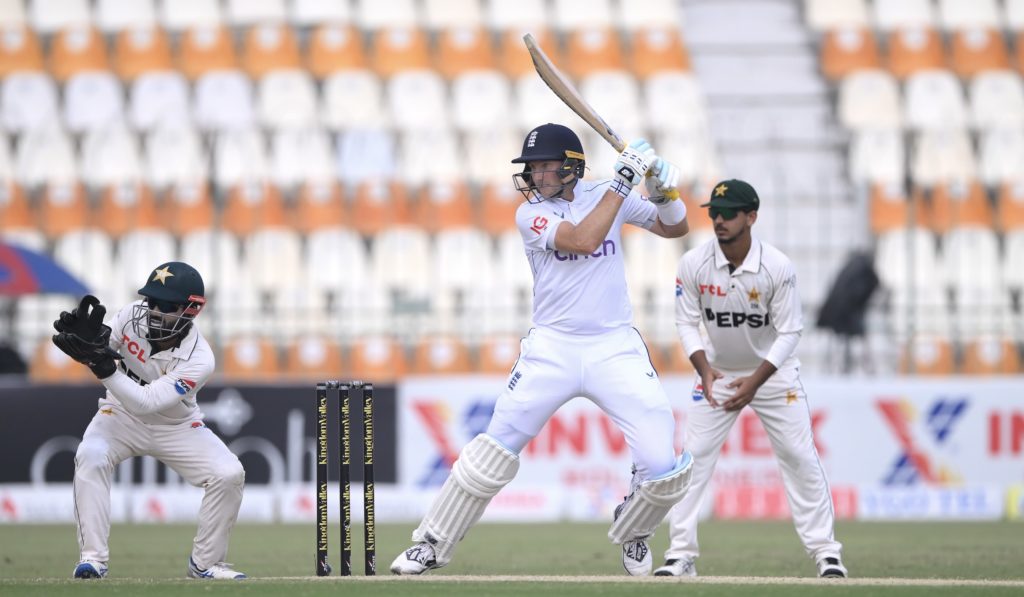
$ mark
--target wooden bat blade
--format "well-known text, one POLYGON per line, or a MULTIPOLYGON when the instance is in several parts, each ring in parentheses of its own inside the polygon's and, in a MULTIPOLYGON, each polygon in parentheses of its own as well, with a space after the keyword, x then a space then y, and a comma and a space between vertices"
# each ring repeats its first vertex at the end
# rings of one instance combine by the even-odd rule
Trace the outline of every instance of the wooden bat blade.
POLYGON ((569 80, 552 62, 539 46, 532 34, 528 33, 522 38, 529 51, 538 75, 559 98, 585 122, 618 151, 622 151, 625 147, 625 142, 582 97, 569 80))

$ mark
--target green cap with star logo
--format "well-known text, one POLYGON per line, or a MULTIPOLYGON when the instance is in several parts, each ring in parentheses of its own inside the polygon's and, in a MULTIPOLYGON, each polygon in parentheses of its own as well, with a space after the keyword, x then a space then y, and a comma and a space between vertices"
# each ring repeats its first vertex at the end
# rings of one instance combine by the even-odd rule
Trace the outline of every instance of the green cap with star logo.
POLYGON ((720 182, 712 188, 709 202, 701 205, 701 207, 714 207, 731 208, 755 211, 759 210, 759 198, 753 187, 747 182, 736 179, 729 179, 720 182))

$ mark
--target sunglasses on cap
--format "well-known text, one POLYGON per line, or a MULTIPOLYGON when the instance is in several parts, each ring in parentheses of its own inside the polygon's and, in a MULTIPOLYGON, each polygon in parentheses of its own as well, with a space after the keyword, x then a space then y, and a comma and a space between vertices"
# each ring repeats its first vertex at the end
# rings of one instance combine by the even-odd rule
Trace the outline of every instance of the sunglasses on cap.
POLYGON ((176 303, 149 298, 147 301, 149 306, 163 313, 172 313, 177 311, 180 307, 180 305, 176 303))
POLYGON ((748 211, 747 209, 728 207, 717 207, 713 206, 707 209, 711 220, 715 220, 719 215, 726 221, 734 219, 739 213, 748 211))

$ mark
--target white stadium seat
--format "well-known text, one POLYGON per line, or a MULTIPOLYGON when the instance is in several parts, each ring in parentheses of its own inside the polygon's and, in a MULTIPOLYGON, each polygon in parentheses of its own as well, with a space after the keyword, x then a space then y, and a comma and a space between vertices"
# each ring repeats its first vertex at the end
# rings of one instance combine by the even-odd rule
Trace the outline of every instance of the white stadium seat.
POLYGON ((501 72, 492 70, 476 70, 457 76, 452 83, 452 110, 453 124, 460 130, 464 132, 492 130, 505 124, 512 109, 511 89, 508 79, 501 72))
POLYGON ((156 24, 156 9, 153 0, 97 0, 96 7, 96 23, 102 32, 109 33, 115 33, 123 29, 138 28, 150 28, 156 24))
POLYGON ((298 26, 312 26, 324 23, 339 24, 348 24, 352 18, 350 2, 342 2, 335 0, 292 0, 291 5, 291 22, 298 26))
POLYGON ((647 122, 654 129, 660 131, 689 131, 707 127, 707 110, 704 96, 696 79, 691 73, 667 71, 649 77, 643 84, 647 122))
POLYGON ((57 88, 53 80, 45 73, 24 71, 11 73, 4 78, 0 100, 0 111, 5 129, 10 132, 21 133, 57 121, 59 112, 57 88))
POLYGON ((1020 128, 994 128, 985 131, 980 135, 979 148, 979 178, 986 185, 993 186, 1014 181, 1018 179, 1024 169, 1024 131, 1020 128))
POLYGON ((305 182, 328 182, 336 180, 329 136, 325 131, 317 129, 310 130, 278 131, 272 138, 271 180, 280 187, 289 188, 305 182))
POLYGON ((642 130, 647 124, 645 113, 641 105, 639 88, 635 77, 627 71, 602 71, 590 75, 582 79, 579 84, 579 91, 599 115, 615 115, 615 127, 627 130, 642 130))
POLYGON ((943 130, 925 131, 918 134, 915 143, 910 167, 912 177, 917 184, 928 186, 944 182, 972 180, 977 177, 977 166, 970 137, 966 130, 943 130))
POLYGON ((486 21, 488 27, 501 31, 516 29, 534 29, 546 26, 548 12, 545 5, 545 0, 518 0, 512 3, 505 0, 483 0, 487 2, 486 21))
POLYGON ((56 240, 53 252, 54 259, 67 270, 81 280, 100 297, 109 295, 114 291, 113 284, 114 280, 112 266, 115 254, 112 241, 107 233, 95 228, 86 228, 66 233, 56 240))
POLYGON ((105 129, 91 131, 84 137, 81 155, 82 179, 85 184, 95 188, 140 182, 143 177, 142 157, 137 138, 124 124, 105 129))
POLYGON ((134 127, 143 131, 149 131, 161 125, 180 125, 190 123, 192 117, 189 84, 183 75, 176 71, 151 71, 141 75, 132 82, 130 93, 129 120, 134 127))
POLYGON ((874 0, 872 4, 874 21, 876 27, 886 32, 898 29, 909 29, 936 26, 936 17, 931 0, 874 0))
POLYGON ((283 287, 302 289, 300 283, 304 270, 302 255, 302 240, 297 231, 290 228, 280 227, 270 227, 256 230, 243 241, 243 253, 244 267, 248 273, 249 280, 259 292, 269 293, 283 287))
POLYGON ((1024 30, 1024 0, 1004 0, 1005 8, 1005 24, 1011 31, 1016 32, 1024 30))
POLYGON ((200 129, 220 131, 244 129, 254 124, 253 88, 249 78, 241 71, 213 71, 200 77, 195 85, 195 120, 200 129))
POLYGON ((946 70, 930 70, 913 74, 907 77, 904 101, 904 112, 907 126, 916 130, 933 129, 963 128, 968 125, 967 111, 962 87, 954 74, 946 70))
POLYGON ((998 240, 993 230, 980 228, 955 229, 945 234, 943 238, 945 266, 952 287, 954 303, 957 311, 956 324, 963 340, 1004 332, 1009 302, 1003 280, 1003 269, 998 240))
POLYGON ((846 77, 839 83, 838 96, 838 114, 840 122, 846 127, 852 129, 879 128, 893 128, 902 126, 901 101, 898 83, 894 76, 885 71, 871 69, 856 72, 846 77))
POLYGON ((213 181, 220 188, 224 189, 243 183, 268 180, 269 164, 265 142, 260 132, 255 129, 246 129, 218 134, 213 145, 213 181))
POLYGON ((553 17, 555 27, 562 31, 571 31, 585 29, 604 29, 613 26, 613 16, 611 0, 553 0, 553 17))
POLYGON ((366 129, 353 129, 338 136, 337 150, 335 161, 339 178, 349 184, 356 185, 365 181, 380 180, 390 180, 396 176, 398 169, 398 152, 393 134, 383 129, 364 128, 366 129))
POLYGON ((178 184, 193 184, 201 181, 205 182, 208 175, 208 158, 197 131, 188 124, 162 126, 149 133, 145 144, 146 182, 153 187, 159 189, 178 184))
POLYGON ((635 31, 645 29, 656 29, 666 27, 676 28, 683 26, 683 16, 680 12, 678 3, 673 0, 631 0, 627 2, 621 0, 613 3, 615 23, 617 27, 621 27, 628 31, 635 31))
POLYGON ((72 183, 78 180, 78 167, 74 149, 71 140, 63 130, 54 125, 45 128, 35 129, 21 136, 17 146, 15 164, 18 180, 24 187, 33 187, 49 183, 72 183))
POLYGON ((538 125, 549 122, 560 123, 572 123, 580 120, 563 102, 557 98, 540 78, 534 74, 528 74, 514 81, 514 95, 516 103, 516 113, 513 117, 513 122, 526 131, 531 130, 538 125))
POLYGON ((855 132, 850 146, 848 168, 851 179, 855 184, 866 185, 875 183, 884 184, 904 184, 906 169, 906 154, 902 131, 895 129, 868 129, 855 132))
POLYGON ((226 19, 232 25, 245 27, 262 24, 284 22, 287 15, 285 0, 226 0, 226 19))
POLYGON ((208 293, 214 293, 224 285, 230 286, 236 284, 238 278, 241 274, 242 266, 240 243, 234 235, 224 229, 203 229, 186 233, 182 236, 181 249, 181 259, 196 268, 202 274, 208 293))
POLYGON ((944 30, 951 31, 969 29, 1002 29, 1002 18, 996 0, 938 0, 938 18, 939 24, 944 30))
POLYGON ((983 72, 974 77, 969 85, 971 124, 979 129, 1000 128, 1024 128, 1024 86, 1018 73, 1007 70, 983 72))
POLYGON ((660 155, 673 162, 680 170, 680 181, 684 184, 690 183, 708 178, 717 178, 717 159, 715 150, 711 142, 710 135, 706 129, 702 128, 686 131, 676 131, 668 130, 658 135, 655 146, 660 155))
POLYGON ((112 73, 95 71, 73 75, 66 83, 64 89, 64 119, 70 131, 77 133, 108 127, 124 120, 124 100, 120 82, 112 73))
POLYGON ((196 27, 213 27, 218 26, 222 23, 223 19, 219 0, 162 0, 160 17, 164 27, 172 31, 180 31, 196 27))
MULTIPOLYGON (((113 269, 112 290, 117 293, 117 304, 124 304, 139 297, 137 291, 144 283, 149 274, 157 264, 180 259, 175 240, 169 231, 157 229, 143 229, 139 230, 130 230, 117 241, 117 255, 113 269)), ((204 276, 204 283, 209 279, 204 276)))
POLYGON ((338 228, 325 228, 311 232, 307 240, 303 259, 304 263, 317 265, 309 268, 308 284, 333 307, 330 312, 327 330, 335 330, 347 337, 354 337, 361 332, 372 317, 366 317, 366 311, 372 301, 360 288, 348 282, 354 280, 371 283, 366 245, 361 237, 354 230, 338 228))
POLYGON ((804 10, 807 22, 812 29, 821 32, 842 28, 855 28, 859 29, 868 27, 867 0, 804 0, 804 10))
POLYGON ((23 27, 27 22, 27 16, 23 0, 0 0, 0 28, 13 29, 23 27))
POLYGON ((469 182, 482 185, 493 182, 508 185, 512 185, 511 176, 522 169, 521 165, 510 164, 510 160, 518 156, 521 152, 523 137, 516 128, 506 125, 500 125, 487 130, 472 131, 465 136, 465 152, 467 163, 469 182))
POLYGON ((390 125, 390 120, 386 111, 382 109, 383 103, 383 89, 379 77, 370 70, 346 70, 333 73, 324 80, 323 124, 333 129, 376 127, 390 125))
POLYGON ((435 181, 446 182, 460 178, 465 175, 463 168, 464 161, 461 157, 460 146, 454 132, 449 129, 436 129, 434 130, 411 130, 402 135, 400 166, 398 174, 405 184, 414 187, 435 181))
POLYGON ((487 291, 491 274, 495 273, 493 266, 493 250, 490 239, 482 230, 473 228, 440 231, 436 237, 432 277, 436 286, 437 311, 439 318, 436 332, 447 333, 456 332, 464 337, 479 331, 478 323, 485 315, 487 291))
POLYGON ((355 0, 355 22, 360 28, 375 31, 380 29, 399 28, 416 28, 421 21, 417 9, 417 3, 413 0, 391 0, 387 2, 381 2, 377 0, 355 0))
POLYGON ((63 29, 74 27, 87 26, 91 24, 91 12, 88 0, 29 0, 29 14, 32 27, 37 33, 44 34, 54 33, 63 29))
POLYGON ((456 28, 474 28, 480 26, 483 21, 483 13, 480 0, 423 0, 424 13, 422 22, 424 26, 430 29, 437 30, 456 28))
POLYGON ((315 84, 312 78, 306 71, 294 70, 278 70, 265 75, 258 83, 258 112, 261 123, 272 129, 305 129, 316 125, 319 114, 315 84))
POLYGON ((387 101, 392 121, 398 128, 406 130, 422 130, 448 126, 449 120, 446 82, 435 72, 427 70, 402 71, 391 77, 386 84, 387 101))

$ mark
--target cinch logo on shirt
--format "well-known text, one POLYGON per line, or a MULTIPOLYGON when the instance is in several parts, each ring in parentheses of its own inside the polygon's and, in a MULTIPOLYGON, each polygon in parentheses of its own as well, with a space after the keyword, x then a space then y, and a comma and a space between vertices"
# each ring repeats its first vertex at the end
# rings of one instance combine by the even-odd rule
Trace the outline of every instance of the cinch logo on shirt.
POLYGON ((557 250, 554 251, 555 258, 560 261, 576 261, 581 259, 586 260, 592 257, 597 258, 609 255, 614 255, 616 252, 616 246, 613 240, 605 240, 600 248, 590 255, 564 254, 557 250))
POLYGON ((752 328, 760 328, 766 326, 770 323, 770 314, 749 314, 741 312, 714 312, 709 308, 705 308, 705 319, 709 322, 713 322, 719 327, 738 327, 745 324, 752 328))

